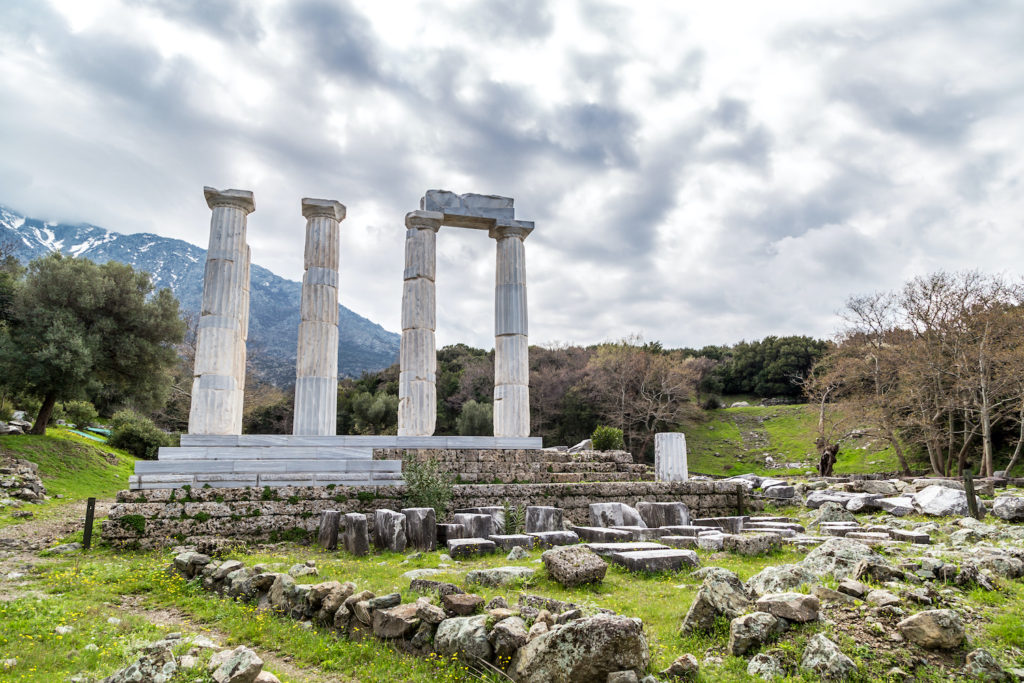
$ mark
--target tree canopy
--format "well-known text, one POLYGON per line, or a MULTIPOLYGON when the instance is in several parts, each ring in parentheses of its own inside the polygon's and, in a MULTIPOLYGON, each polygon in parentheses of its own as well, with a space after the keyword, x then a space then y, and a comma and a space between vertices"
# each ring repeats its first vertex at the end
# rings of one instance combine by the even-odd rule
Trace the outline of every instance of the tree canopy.
POLYGON ((185 327, 179 315, 178 302, 167 288, 154 293, 149 275, 117 261, 99 264, 54 253, 32 261, 12 290, 10 308, 6 314, 6 330, 0 341, 0 363, 7 385, 43 398, 32 432, 43 434, 57 401, 88 398, 99 406, 107 407, 128 402, 146 408, 158 407, 166 399, 170 372, 178 360, 173 345, 181 342, 185 327))

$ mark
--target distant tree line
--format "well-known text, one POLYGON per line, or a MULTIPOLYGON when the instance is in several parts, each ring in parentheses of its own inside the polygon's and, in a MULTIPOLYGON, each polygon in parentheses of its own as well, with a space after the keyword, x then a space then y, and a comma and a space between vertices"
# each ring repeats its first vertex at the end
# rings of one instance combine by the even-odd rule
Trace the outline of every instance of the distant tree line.
MULTIPOLYGON (((564 345, 530 347, 531 434, 543 437, 545 443, 570 445, 586 439, 601 424, 621 429, 627 448, 639 458, 652 455, 654 433, 677 429, 684 420, 697 416, 700 403, 716 408, 723 393, 802 400, 802 381, 828 344, 806 337, 768 337, 763 340, 701 349, 666 349, 659 343, 635 338, 585 347, 564 345)), ((462 435, 490 435, 492 431, 494 352, 457 344, 437 351, 437 434, 462 435)), ((337 433, 368 434, 393 434, 397 432, 398 366, 339 382, 337 433)), ((265 391, 262 401, 247 396, 245 430, 254 433, 291 432, 292 397, 285 392, 265 391)))

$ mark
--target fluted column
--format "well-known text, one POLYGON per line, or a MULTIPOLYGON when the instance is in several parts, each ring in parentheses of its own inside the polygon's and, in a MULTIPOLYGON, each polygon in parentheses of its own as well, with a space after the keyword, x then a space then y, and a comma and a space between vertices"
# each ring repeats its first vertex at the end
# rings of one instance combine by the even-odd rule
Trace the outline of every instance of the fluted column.
POLYGON ((529 388, 528 327, 524 240, 532 229, 499 221, 490 231, 490 236, 497 241, 495 303, 495 370, 493 420, 495 437, 528 437, 530 432, 529 388))
POLYGON ((433 436, 436 422, 436 351, 435 340, 436 318, 435 283, 436 261, 436 234, 443 218, 443 213, 420 210, 406 214, 405 264, 402 309, 402 334, 400 356, 398 436, 433 436))
POLYGON ((303 198, 302 203, 302 214, 307 219, 304 263, 305 267, 301 303, 301 321, 299 327, 293 434, 331 436, 336 435, 337 407, 338 309, 339 227, 346 214, 346 207, 337 201, 303 198))
POLYGON ((252 192, 234 189, 221 191, 206 186, 204 193, 212 215, 194 368, 194 377, 189 422, 189 433, 227 435, 241 433, 242 401, 244 389, 245 343, 248 321, 249 250, 246 242, 247 215, 255 210, 252 192))

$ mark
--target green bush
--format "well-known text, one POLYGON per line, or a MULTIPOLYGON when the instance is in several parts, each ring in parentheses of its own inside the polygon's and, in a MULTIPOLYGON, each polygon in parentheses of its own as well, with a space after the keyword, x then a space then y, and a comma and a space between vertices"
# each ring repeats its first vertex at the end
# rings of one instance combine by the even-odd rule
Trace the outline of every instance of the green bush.
POLYGON ((419 462, 408 451, 403 458, 403 475, 406 485, 406 502, 409 507, 430 507, 434 509, 439 520, 443 517, 453 496, 453 480, 446 472, 442 471, 436 459, 419 462))
POLYGON ((489 436, 493 434, 493 406, 488 403, 479 403, 471 398, 463 404, 462 409, 456 421, 456 426, 459 436, 489 436))
POLYGON ((148 459, 156 459, 159 446, 173 446, 177 440, 174 436, 166 433, 161 430, 148 418, 130 410, 123 410, 114 414, 111 420, 111 434, 108 443, 112 446, 126 450, 139 458, 148 459))
POLYGON ((600 451, 617 450, 624 450, 625 447, 622 430, 620 429, 603 425, 599 425, 594 431, 591 437, 593 448, 600 451))
POLYGON ((84 429, 94 423, 98 418, 98 414, 93 404, 87 401, 68 401, 63 404, 64 419, 68 422, 73 424, 79 429, 84 429))

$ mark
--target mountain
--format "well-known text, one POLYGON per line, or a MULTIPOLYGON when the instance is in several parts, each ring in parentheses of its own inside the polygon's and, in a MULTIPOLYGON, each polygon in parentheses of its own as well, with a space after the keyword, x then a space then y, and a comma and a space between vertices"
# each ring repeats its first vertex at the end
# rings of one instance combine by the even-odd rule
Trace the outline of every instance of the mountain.
MULTIPOLYGON (((45 222, 23 216, 0 204, 0 245, 8 246, 22 262, 56 251, 97 262, 118 261, 150 273, 157 288, 169 287, 179 300, 183 310, 198 313, 201 304, 206 250, 184 241, 148 233, 122 234, 89 224, 74 225, 45 222)), ((301 283, 285 279, 256 264, 251 264, 249 349, 252 368, 266 380, 284 387, 294 383, 301 288, 301 283)), ((388 367, 398 360, 400 336, 339 305, 339 373, 348 377, 388 367)))

